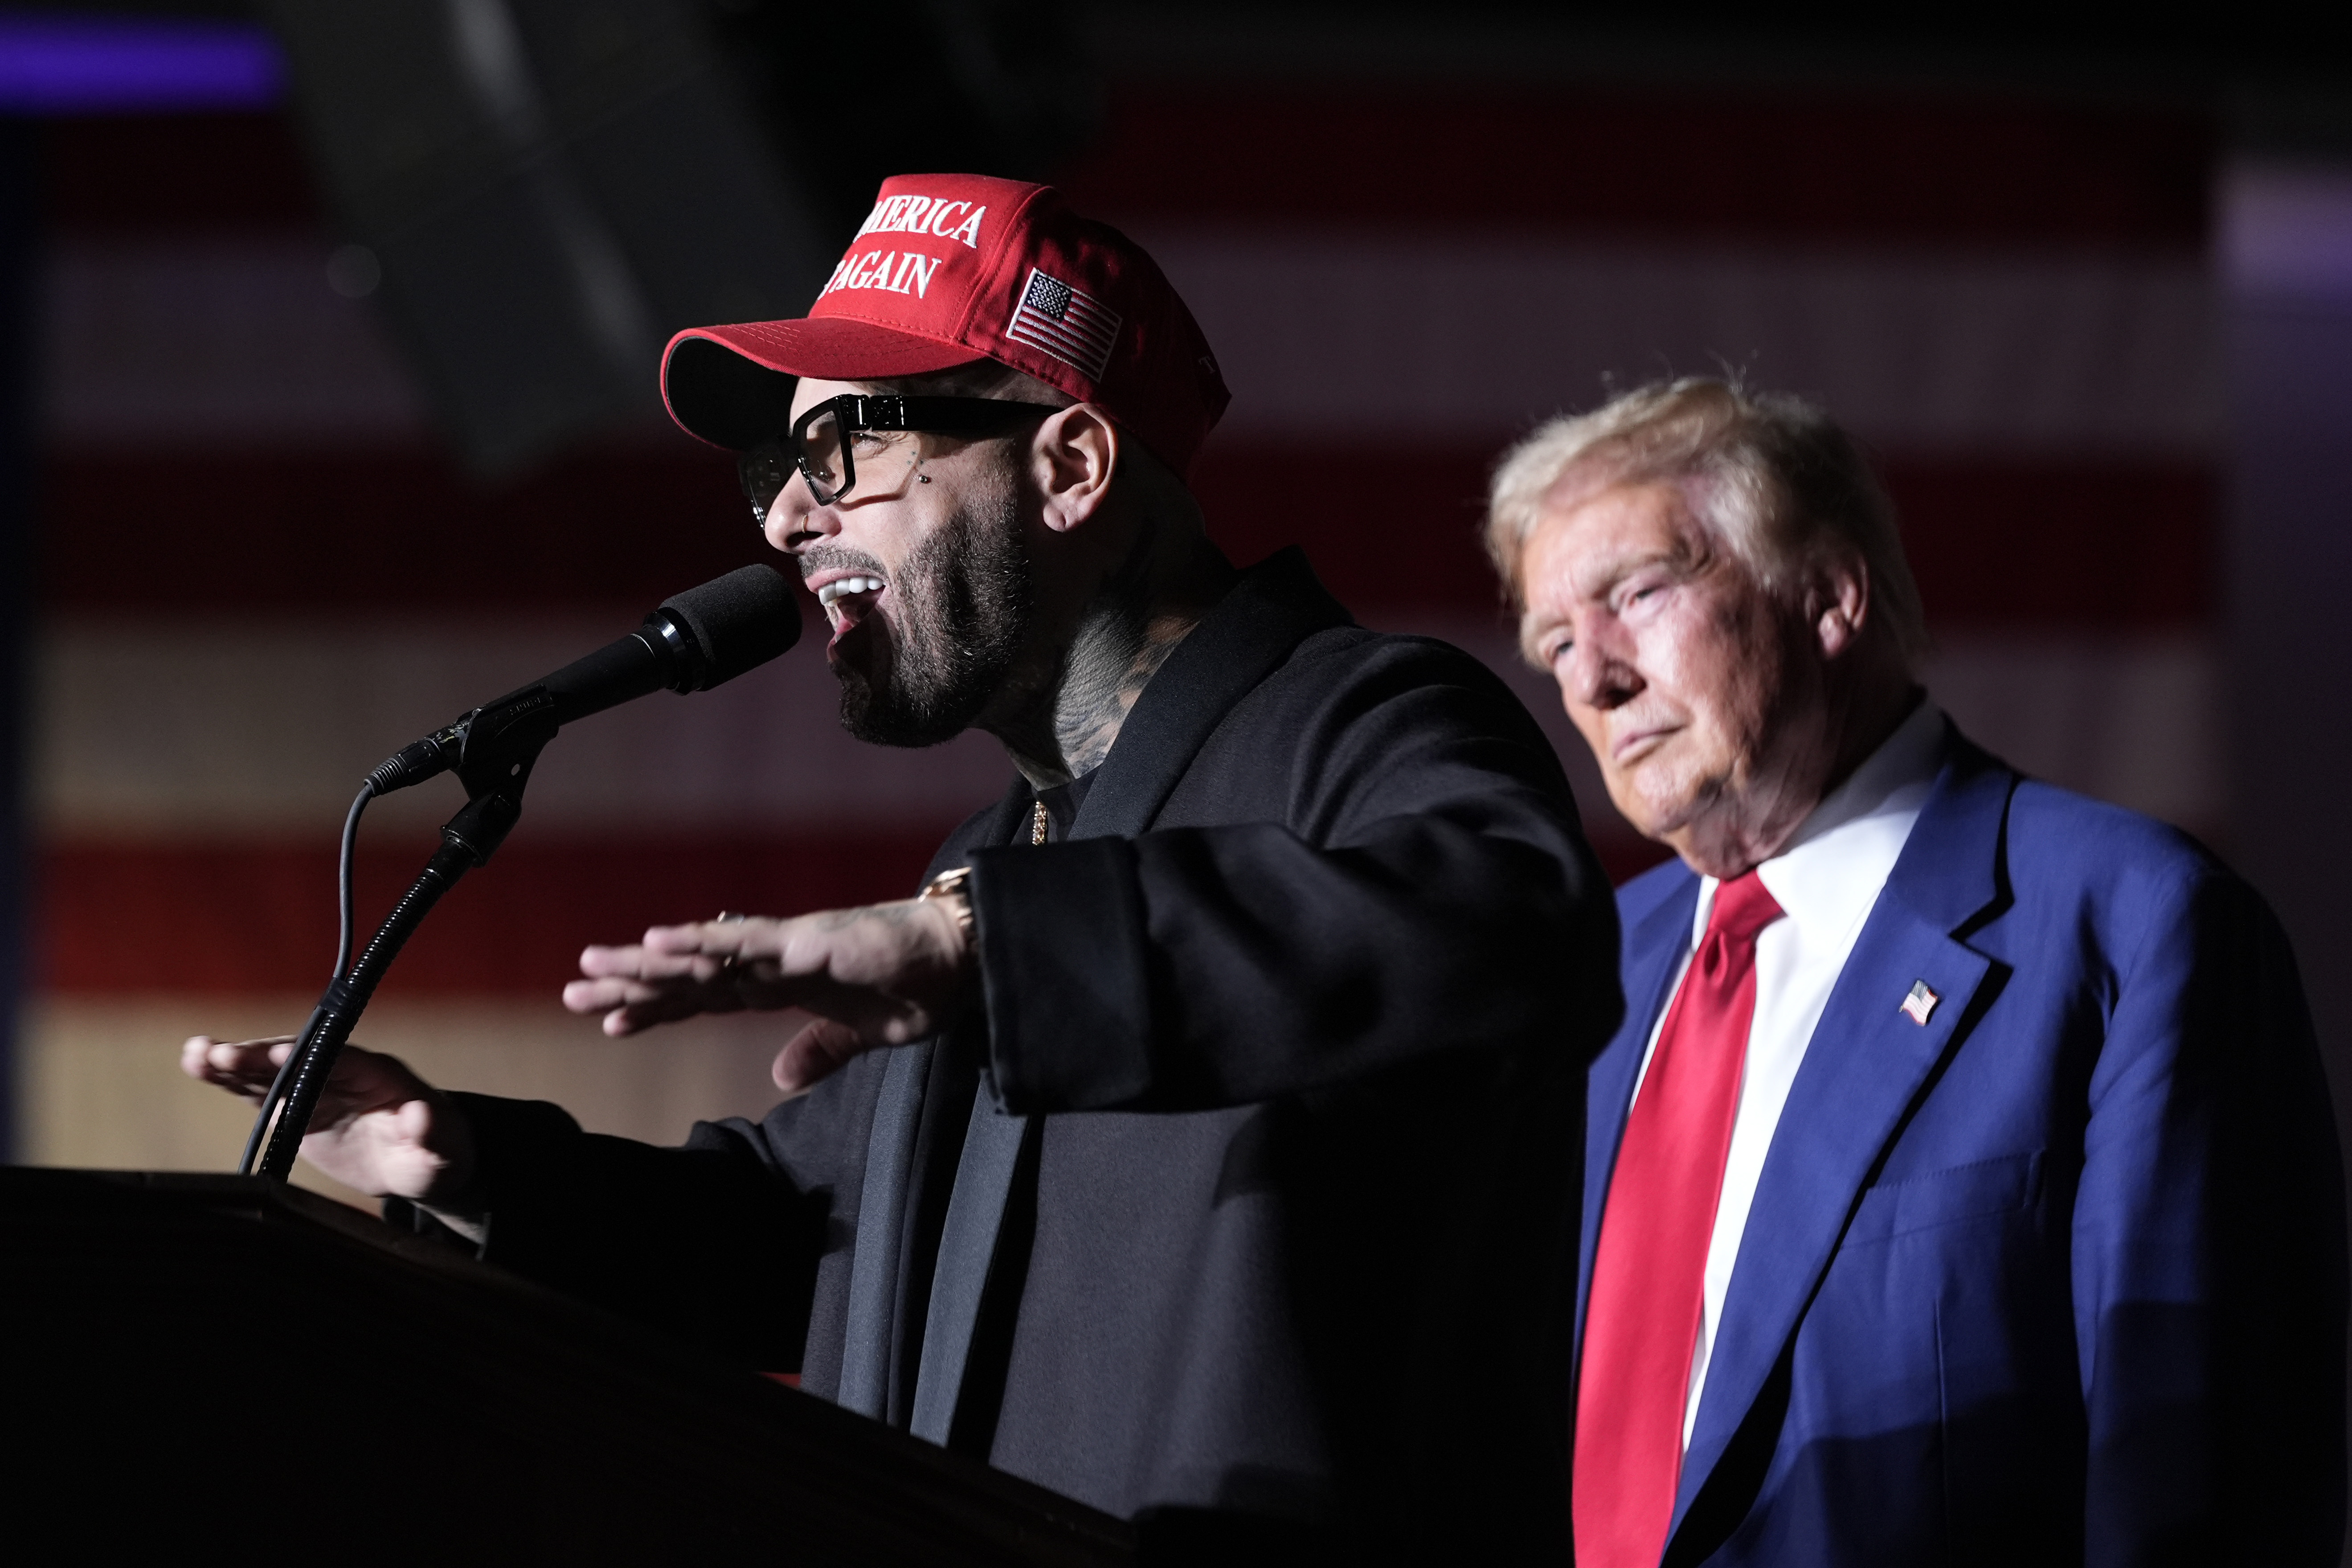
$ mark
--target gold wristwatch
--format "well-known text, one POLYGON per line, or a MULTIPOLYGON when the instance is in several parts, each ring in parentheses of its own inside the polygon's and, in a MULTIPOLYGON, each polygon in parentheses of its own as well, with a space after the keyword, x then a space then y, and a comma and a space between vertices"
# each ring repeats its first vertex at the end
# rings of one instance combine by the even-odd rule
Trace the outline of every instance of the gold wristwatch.
POLYGON ((948 904, 968 944, 975 939, 976 919, 967 889, 972 868, 967 865, 942 871, 929 880, 919 896, 919 900, 937 900, 948 904))

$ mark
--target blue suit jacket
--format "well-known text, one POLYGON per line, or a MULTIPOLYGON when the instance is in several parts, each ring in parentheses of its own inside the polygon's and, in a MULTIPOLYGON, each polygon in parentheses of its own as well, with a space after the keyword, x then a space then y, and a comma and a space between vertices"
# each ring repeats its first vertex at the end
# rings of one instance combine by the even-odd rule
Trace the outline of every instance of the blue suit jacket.
MULTIPOLYGON (((1681 1482, 1665 1563, 1737 1564, 2336 1563, 2344 1523, 2346 1280, 2342 1179, 2328 1099, 2290 949, 2262 900, 2188 837, 2148 819, 2031 781, 1954 735, 1941 775, 1835 986, 1777 1127, 1737 1258, 1681 1482), (1898 1009, 1919 979, 1941 997, 1923 1026, 1898 1009)), ((1699 879, 1671 862, 1621 889, 1626 1021, 1591 1068, 1579 1342, 1595 1239, 1637 1066, 1690 936, 1699 879)))

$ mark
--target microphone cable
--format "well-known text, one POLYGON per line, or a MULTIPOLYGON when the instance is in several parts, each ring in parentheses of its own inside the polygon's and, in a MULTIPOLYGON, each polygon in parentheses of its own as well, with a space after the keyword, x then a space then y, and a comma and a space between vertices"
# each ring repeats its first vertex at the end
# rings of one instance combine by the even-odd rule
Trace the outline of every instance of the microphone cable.
POLYGON ((331 980, 342 978, 347 973, 354 942, 354 871, 355 847, 361 818, 365 807, 377 793, 377 781, 373 775, 364 782, 348 811, 341 836, 339 866, 340 936, 331 980))
MULTIPOLYGON (((378 779, 373 773, 361 787, 348 810, 341 839, 338 879, 340 934, 330 985, 344 978, 349 969, 354 940, 354 869, 356 840, 363 810, 378 792, 378 779)), ((316 1010, 297 1037, 258 1109, 237 1169, 239 1174, 251 1174, 324 1008, 316 1010)))
POLYGON ((307 1073, 318 1047, 332 1036, 328 1055, 337 1052, 369 996, 346 994, 346 985, 363 977, 367 994, 435 900, 469 866, 479 866, 494 851, 519 813, 520 781, 540 749, 562 725, 664 688, 682 694, 712 689, 782 654, 797 641, 803 626, 790 583, 772 567, 755 563, 664 600, 640 629, 408 745, 371 770, 348 811, 341 839, 338 881, 339 942, 330 984, 262 1100, 237 1171, 251 1175, 264 1163, 279 1177, 294 1156, 290 1145, 279 1158, 274 1124, 293 1099, 306 1122, 324 1085, 307 1073), (479 741, 492 765, 511 756, 511 795, 496 795, 494 781, 467 779, 469 805, 444 828, 444 847, 356 961, 353 877, 356 838, 369 800, 458 769, 479 741), (488 811, 493 799, 503 802, 502 814, 488 811))

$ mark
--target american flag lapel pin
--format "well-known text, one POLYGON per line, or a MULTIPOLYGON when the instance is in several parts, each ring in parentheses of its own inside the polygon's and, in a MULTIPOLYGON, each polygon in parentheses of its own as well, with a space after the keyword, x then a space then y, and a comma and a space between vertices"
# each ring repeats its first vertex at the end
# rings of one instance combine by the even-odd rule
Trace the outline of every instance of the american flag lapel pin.
POLYGON ((1916 980, 1900 1006, 1901 1012, 1917 1025, 1925 1026, 1940 998, 1923 980, 1916 980))

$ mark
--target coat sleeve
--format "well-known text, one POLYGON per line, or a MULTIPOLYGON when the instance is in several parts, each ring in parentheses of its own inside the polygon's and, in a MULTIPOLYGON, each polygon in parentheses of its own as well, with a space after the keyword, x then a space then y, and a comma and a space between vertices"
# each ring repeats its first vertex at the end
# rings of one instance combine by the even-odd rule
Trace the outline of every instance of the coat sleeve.
MULTIPOLYGON (((476 1181, 488 1214, 484 1259, 665 1331, 723 1359, 772 1372, 801 1371, 818 1264, 826 1245, 836 1177, 835 1158, 855 1085, 782 1105, 760 1125, 738 1120, 696 1124, 684 1147, 666 1148, 587 1132, 554 1104, 453 1094, 474 1130, 479 1163, 476 1181)), ((431 1222, 410 1205, 387 1204, 386 1220, 432 1229, 431 1222)))
POLYGON ((1572 800, 1548 742, 1507 688, 1468 657, 1432 643, 1396 643, 1304 701, 1246 716, 1266 774, 1290 781, 1283 819, 976 852, 972 880, 995 1089, 1009 1111, 1205 1110, 1318 1089, 1440 1054, 1542 1045, 1587 1049, 1607 1037, 1619 1014, 1613 900, 1577 825, 1572 800))
POLYGON ((2210 868, 2158 907, 2137 952, 2119 966, 2107 1037, 2093 1077, 2082 1179, 2074 1214, 2074 1317, 2088 1429, 2085 1561, 2095 1565, 2172 1562, 2330 1565, 2338 1563, 2344 1521, 2347 1270, 2342 1174, 2330 1103, 2293 955, 2273 917, 2244 884, 2210 868))
MULTIPOLYGON (((802 1372, 805 1387, 829 1397, 838 1368, 842 1300, 822 1282, 825 1270, 843 1271, 856 1227, 870 1128, 888 1052, 864 1055, 806 1095, 778 1105, 757 1123, 737 1118, 694 1125, 683 1148, 660 1147, 589 1132, 554 1104, 456 1093, 476 1135, 478 1191, 488 1215, 485 1259, 702 1346, 723 1359, 768 1372, 802 1372)), ((950 839, 934 864, 954 862, 972 837, 998 834, 1026 792, 974 815, 950 839)), ((394 1199, 386 1204, 387 1222, 438 1229, 432 1218, 394 1199)))

